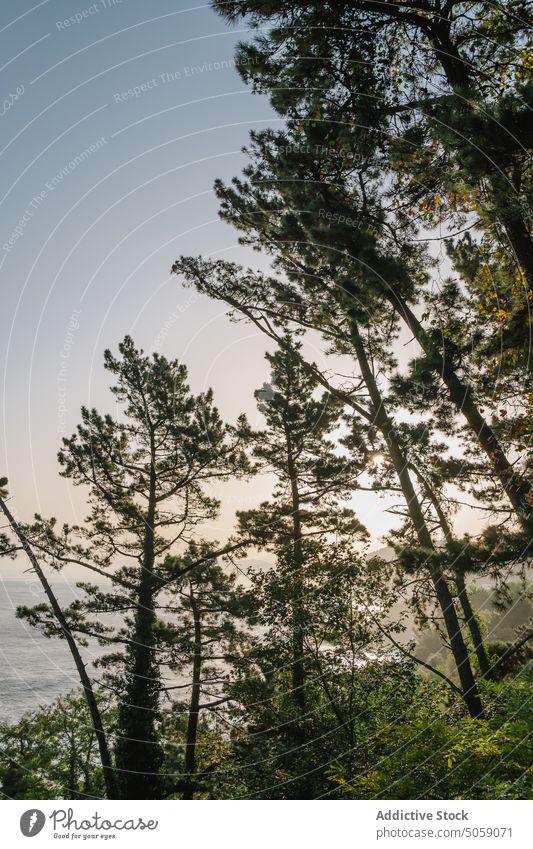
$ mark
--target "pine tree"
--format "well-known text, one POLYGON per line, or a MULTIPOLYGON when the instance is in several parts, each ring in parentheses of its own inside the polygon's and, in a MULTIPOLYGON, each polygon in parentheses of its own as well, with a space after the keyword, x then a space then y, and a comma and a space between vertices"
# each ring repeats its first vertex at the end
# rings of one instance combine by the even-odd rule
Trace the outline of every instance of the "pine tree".
MULTIPOLYGON (((200 555, 198 563, 188 563, 170 579, 164 564, 168 557, 192 540, 199 524, 216 516, 219 502, 206 491, 210 484, 242 473, 248 467, 241 446, 242 419, 236 429, 223 423, 213 402, 212 391, 196 396, 189 391, 186 366, 155 354, 150 358, 137 349, 129 336, 119 346, 119 357, 105 352, 105 368, 115 377, 112 391, 121 412, 115 417, 82 407, 82 421, 73 437, 64 440, 59 456, 63 476, 88 490, 90 512, 83 526, 56 528, 56 522, 39 518, 27 531, 32 544, 55 568, 74 562, 111 581, 111 589, 88 583, 80 584, 86 596, 74 602, 66 612, 72 630, 118 649, 101 662, 112 670, 107 682, 120 698, 116 760, 123 798, 159 798, 164 789, 160 772, 162 752, 158 734, 162 662, 166 648, 157 611, 173 581, 216 556, 216 551, 200 555), (106 623, 105 613, 123 616, 124 625, 118 628, 106 623)), ((33 623, 58 633, 47 610, 28 611, 33 623)))
MULTIPOLYGON (((277 566, 271 576, 270 593, 276 593, 277 622, 283 621, 290 631, 291 696, 299 719, 304 719, 308 708, 306 700, 306 633, 308 626, 306 595, 307 573, 316 554, 315 547, 319 542, 334 538, 336 532, 351 533, 356 541, 364 539, 366 532, 351 510, 340 505, 342 498, 348 498, 355 484, 357 465, 337 453, 330 437, 339 422, 339 404, 329 396, 316 397, 317 381, 303 370, 292 349, 280 348, 273 354, 265 354, 271 369, 270 381, 256 392, 259 410, 265 418, 266 429, 253 435, 253 454, 260 465, 275 476, 276 484, 272 500, 262 503, 258 509, 239 514, 240 530, 275 554, 277 566)), ((262 589, 269 595, 265 584, 262 589)))
MULTIPOLYGON (((184 757, 177 763, 184 773, 175 786, 183 799, 193 799, 196 793, 205 794, 216 777, 214 765, 205 762, 201 748, 204 730, 218 720, 223 723, 231 699, 232 685, 238 672, 246 663, 246 643, 250 639, 246 625, 246 606, 238 589, 235 570, 212 559, 205 561, 181 577, 184 569, 210 555, 213 545, 199 541, 190 545, 185 556, 168 558, 163 567, 171 588, 165 608, 164 639, 168 654, 165 664, 173 676, 177 676, 185 683, 165 687, 165 692, 179 694, 173 705, 174 718, 184 718, 184 757)), ((165 769, 171 773, 176 771, 176 759, 171 750, 167 750, 165 769)))

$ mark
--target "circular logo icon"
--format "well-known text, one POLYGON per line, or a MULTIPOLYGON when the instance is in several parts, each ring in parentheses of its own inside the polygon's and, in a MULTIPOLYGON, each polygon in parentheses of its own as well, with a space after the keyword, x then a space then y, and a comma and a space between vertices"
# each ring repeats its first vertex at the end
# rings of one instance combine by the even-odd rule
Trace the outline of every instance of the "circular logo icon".
POLYGON ((23 813, 20 819, 20 829, 23 835, 27 837, 32 837, 37 835, 44 827, 46 820, 45 814, 41 810, 35 809, 29 809, 23 813))

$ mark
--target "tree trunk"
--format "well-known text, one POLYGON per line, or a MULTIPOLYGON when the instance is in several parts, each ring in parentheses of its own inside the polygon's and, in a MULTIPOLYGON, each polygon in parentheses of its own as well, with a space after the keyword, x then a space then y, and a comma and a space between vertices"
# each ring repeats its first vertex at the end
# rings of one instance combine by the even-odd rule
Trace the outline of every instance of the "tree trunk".
POLYGON ((98 743, 101 764, 102 766, 107 798, 112 799, 119 798, 116 779, 107 742, 107 738, 93 687, 76 642, 61 608, 28 540, 3 499, 0 496, 0 506, 13 530, 20 541, 24 550, 27 555, 48 599, 53 612, 63 632, 68 646, 74 661, 85 696, 98 743))
POLYGON ((287 463, 290 482, 292 506, 293 544, 294 566, 293 623, 292 650, 293 654, 292 671, 292 696, 297 709, 302 717, 305 713, 306 704, 305 695, 304 633, 304 582, 303 577, 304 557, 302 541, 302 527, 300 505, 300 495, 298 483, 298 472, 294 458, 292 442, 289 428, 286 424, 285 431, 287 450, 287 463))
POLYGON ((157 737, 155 725, 159 704, 159 674, 155 657, 156 641, 155 637, 154 560, 156 497, 155 462, 155 449, 153 447, 148 508, 146 516, 144 546, 134 631, 129 650, 130 664, 129 680, 119 713, 119 731, 122 736, 118 744, 117 764, 120 768, 124 799, 148 799, 161 797, 161 780, 160 776, 161 752, 157 737))
POLYGON ((527 497, 531 490, 531 484, 515 472, 504 451, 494 431, 481 414, 475 400, 470 385, 460 378, 449 361, 442 355, 428 335, 420 322, 407 304, 400 296, 389 290, 386 295, 390 303, 407 324, 420 346, 437 364, 439 374, 449 391, 450 400, 464 417, 488 459, 519 519, 523 523, 527 521, 532 510, 527 497))
MULTIPOLYGON (((466 585, 464 573, 459 569, 454 569, 454 575, 458 593, 458 597, 463 613, 464 621, 469 630, 481 674, 486 679, 492 679, 491 666, 477 617, 472 607, 466 585)), ((453 533, 437 496, 433 488, 414 464, 410 465, 421 484, 426 495, 432 503, 445 538, 447 542, 453 542, 453 533)))
POLYGON ((200 612, 191 585, 190 590, 190 601, 194 624, 194 649, 192 683, 191 698, 189 708, 186 737, 185 760, 186 784, 182 796, 183 800, 193 800, 195 788, 196 752, 197 733, 200 707, 202 656, 202 636, 200 612))
POLYGON ((512 197, 514 189, 511 181, 502 174, 497 172, 490 177, 490 188, 497 201, 499 213, 499 220, 508 240, 517 264, 523 271, 529 289, 533 291, 533 246, 529 230, 521 214, 518 204, 518 200, 512 197))
MULTIPOLYGON (((356 321, 351 322, 351 335, 362 376, 369 393, 375 423, 387 442, 392 462, 396 471, 411 521, 421 547, 431 553, 435 548, 410 476, 407 462, 391 421, 387 413, 364 347, 356 321)), ((432 563, 429 568, 434 589, 442 614, 460 682, 464 701, 472 718, 484 718, 483 708, 472 669, 468 652, 461 630, 452 595, 444 575, 440 569, 432 563)))
POLYGON ((455 577, 458 593, 458 597, 463 613, 465 623, 469 629, 473 646, 475 651, 482 677, 488 680, 493 680, 494 676, 493 671, 483 639, 477 615, 473 609, 471 604, 466 585, 464 573, 458 569, 455 573, 455 577))

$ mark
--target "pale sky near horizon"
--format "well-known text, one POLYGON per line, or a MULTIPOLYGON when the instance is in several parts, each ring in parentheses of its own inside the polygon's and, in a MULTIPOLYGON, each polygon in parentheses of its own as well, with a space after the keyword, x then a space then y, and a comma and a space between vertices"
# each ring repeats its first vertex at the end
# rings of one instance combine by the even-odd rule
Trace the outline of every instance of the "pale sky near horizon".
MULTIPOLYGON (((238 232, 219 221, 212 186, 216 176, 228 180, 239 173, 246 161, 241 151, 251 128, 281 125, 267 102, 243 85, 233 64, 234 44, 248 34, 243 27, 231 28, 205 4, 195 5, 174 0, 101 0, 86 2, 11 0, 2 4, 0 15, 2 94, 0 149, 2 164, 0 267, 2 283, 1 333, 3 422, 0 474, 9 476, 13 508, 22 520, 39 511, 69 521, 83 519, 83 495, 59 476, 56 455, 62 437, 75 429, 81 404, 109 408, 108 380, 102 366, 102 353, 129 332, 139 346, 185 361, 196 393, 212 385, 220 412, 230 421, 243 410, 254 419, 253 391, 266 379, 265 338, 248 326, 229 323, 223 306, 184 290, 169 272, 173 259, 182 253, 223 256, 245 264, 265 265, 260 256, 237 244, 238 232)), ((268 496, 268 481, 226 486, 221 521, 208 532, 223 540, 232 530, 234 511, 268 496)), ((376 539, 390 523, 382 502, 362 492, 353 502, 376 539)), ((15 576, 15 566, 2 565, 2 574, 15 576)), ((310 354, 320 362, 320 350, 310 354)))
POLYGON ((266 376, 262 355, 266 342, 248 328, 229 324, 223 307, 183 289, 169 271, 176 255, 214 253, 246 259, 251 254, 236 247, 237 234, 219 221, 211 184, 218 175, 229 180, 245 163, 240 150, 250 129, 277 121, 265 99, 253 96, 242 83, 233 65, 234 44, 247 33, 232 30, 206 5, 163 0, 84 3, 52 0, 2 4, 0 25, 4 105, 0 124, 2 230, 0 253, 2 288, 1 334, 3 387, 2 474, 7 474, 18 516, 27 517, 38 511, 68 519, 83 518, 83 495, 58 476, 56 455, 62 435, 74 431, 81 404, 109 407, 108 380, 102 368, 102 353, 130 332, 138 345, 186 361, 194 391, 213 385, 222 414, 230 420, 242 409, 253 412, 253 390, 266 376))

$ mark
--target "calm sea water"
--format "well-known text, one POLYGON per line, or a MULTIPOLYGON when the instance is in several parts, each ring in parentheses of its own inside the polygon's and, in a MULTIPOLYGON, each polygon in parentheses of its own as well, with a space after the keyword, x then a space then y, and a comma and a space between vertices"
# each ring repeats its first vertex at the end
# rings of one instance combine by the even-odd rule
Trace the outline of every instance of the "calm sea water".
MULTIPOLYGON (((0 581, 0 722, 15 722, 25 713, 52 702, 57 696, 79 686, 79 682, 73 662, 67 646, 63 640, 46 638, 23 620, 16 619, 15 611, 18 605, 32 606, 45 601, 42 589, 36 579, 32 577, 25 581, 0 581)), ((75 588, 62 583, 54 585, 56 595, 63 604, 72 601, 79 592, 75 588)), ((105 650, 96 646, 85 650, 85 656, 88 661, 105 650)))

